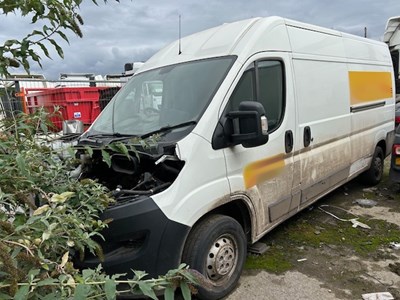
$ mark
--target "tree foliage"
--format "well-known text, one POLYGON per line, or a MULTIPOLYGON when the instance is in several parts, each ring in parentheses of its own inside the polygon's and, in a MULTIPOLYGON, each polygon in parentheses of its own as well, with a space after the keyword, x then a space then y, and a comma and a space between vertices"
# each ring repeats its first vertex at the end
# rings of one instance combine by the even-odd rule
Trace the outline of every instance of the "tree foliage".
MULTIPOLYGON (((48 47, 53 47, 62 59, 64 54, 58 40, 64 40, 69 43, 66 33, 71 32, 82 38, 81 26, 85 22, 78 12, 81 4, 84 0, 0 0, 0 11, 5 17, 9 14, 16 14, 26 18, 30 18, 35 28, 21 40, 15 39, 6 40, 0 47, 0 76, 9 74, 10 67, 18 68, 22 66, 29 74, 30 66, 29 58, 38 64, 42 68, 41 62, 43 55, 51 59, 48 47)), ((92 2, 97 5, 97 0, 90 0, 92 2)), ((108 0, 102 0, 106 3, 108 0)))

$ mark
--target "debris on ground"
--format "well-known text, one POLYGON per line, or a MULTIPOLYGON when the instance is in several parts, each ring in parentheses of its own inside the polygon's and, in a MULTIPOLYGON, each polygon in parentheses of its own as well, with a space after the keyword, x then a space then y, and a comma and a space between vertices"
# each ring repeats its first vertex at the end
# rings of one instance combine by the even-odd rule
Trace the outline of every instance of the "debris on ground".
POLYGON ((262 242, 257 242, 248 247, 248 252, 252 253, 253 254, 261 255, 265 253, 270 247, 266 244, 262 242))
POLYGON ((400 276, 400 263, 392 263, 394 264, 389 264, 389 269, 394 273, 400 276))
POLYGON ((364 188, 362 191, 366 193, 373 193, 378 190, 377 189, 376 187, 372 187, 370 188, 364 188))
POLYGON ((332 207, 338 209, 340 209, 348 213, 350 213, 349 212, 345 210, 338 207, 334 207, 329 205, 323 205, 319 206, 319 208, 320 210, 333 217, 338 220, 345 222, 350 222, 354 225, 351 226, 354 228, 360 227, 366 229, 371 229, 371 227, 359 221, 358 222, 358 218, 347 219, 343 219, 338 217, 332 213, 322 208, 323 207, 332 207))
POLYGON ((400 243, 392 242, 389 244, 390 248, 391 248, 395 250, 400 250, 400 243))
POLYGON ((365 208, 376 206, 377 204, 377 202, 373 200, 365 199, 358 199, 354 201, 354 202, 362 207, 367 207, 365 208))
POLYGON ((362 297, 363 300, 392 300, 396 299, 392 296, 392 294, 388 292, 382 292, 378 293, 373 293, 363 294, 362 297))
POLYGON ((298 259, 297 262, 302 262, 307 261, 307 258, 301 258, 303 259, 298 259))

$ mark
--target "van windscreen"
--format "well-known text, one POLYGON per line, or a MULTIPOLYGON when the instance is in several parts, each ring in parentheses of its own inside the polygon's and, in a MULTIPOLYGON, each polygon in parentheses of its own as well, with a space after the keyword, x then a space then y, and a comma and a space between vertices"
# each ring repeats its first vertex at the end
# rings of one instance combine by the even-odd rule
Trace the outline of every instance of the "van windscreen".
POLYGON ((142 136, 166 127, 180 128, 179 124, 198 121, 231 67, 235 57, 229 56, 188 62, 164 67, 140 73, 134 76, 122 89, 106 107, 90 129, 91 133, 124 134, 142 136))

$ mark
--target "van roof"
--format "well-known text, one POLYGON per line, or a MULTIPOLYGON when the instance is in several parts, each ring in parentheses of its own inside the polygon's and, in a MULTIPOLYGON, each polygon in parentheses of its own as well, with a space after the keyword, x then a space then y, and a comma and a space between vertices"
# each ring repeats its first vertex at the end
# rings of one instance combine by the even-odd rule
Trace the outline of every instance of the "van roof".
POLYGON ((275 16, 263 18, 253 18, 225 24, 193 34, 173 42, 162 49, 147 61, 138 73, 147 70, 173 64, 212 57, 231 55, 237 55, 239 60, 247 58, 249 54, 256 53, 263 50, 290 52, 291 48, 288 33, 285 26, 295 28, 305 29, 314 32, 319 32, 333 36, 344 37, 374 44, 382 44, 381 42, 369 40, 364 38, 348 34, 342 33, 336 30, 321 27, 275 16), (181 54, 178 52, 181 48, 181 54))
MULTIPOLYGON (((157 53, 147 61, 140 71, 174 63, 181 62, 210 57, 223 56, 231 54, 236 45, 247 31, 262 18, 253 18, 230 23, 225 23, 219 26, 196 33, 183 38, 168 45, 157 53), (179 54, 179 48, 180 48, 183 53, 179 54), (179 47, 179 42, 182 45, 179 47)), ((278 21, 280 20, 277 18, 268 18, 271 23, 278 21)))

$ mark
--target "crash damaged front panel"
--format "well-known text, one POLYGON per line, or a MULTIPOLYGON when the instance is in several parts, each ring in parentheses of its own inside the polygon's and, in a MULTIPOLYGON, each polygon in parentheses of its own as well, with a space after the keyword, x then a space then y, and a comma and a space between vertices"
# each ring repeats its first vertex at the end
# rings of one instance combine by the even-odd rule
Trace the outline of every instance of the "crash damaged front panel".
POLYGON ((175 268, 179 265, 182 251, 182 246, 190 229, 189 227, 170 220, 166 217, 152 199, 147 196, 141 196, 136 201, 123 204, 109 208, 102 216, 103 219, 111 219, 112 221, 107 229, 102 232, 105 242, 99 239, 99 241, 103 248, 104 256, 104 262, 97 257, 87 254, 84 261, 78 262, 78 266, 88 268, 95 268, 101 263, 107 274, 122 274, 127 273, 126 277, 133 277, 132 270, 142 270, 148 273, 152 278, 164 274, 169 270, 175 268))
POLYGON ((101 246, 104 256, 104 262, 98 257, 86 252, 84 261, 78 261, 76 265, 86 268, 95 268, 101 263, 105 271, 109 274, 126 274, 132 278, 132 270, 143 270, 153 277, 160 275, 179 265, 182 248, 190 227, 169 219, 151 197, 167 189, 177 178, 185 163, 178 158, 176 154, 175 144, 164 145, 160 143, 154 149, 144 149, 139 145, 127 153, 121 153, 111 150, 117 148, 109 146, 111 142, 102 140, 102 144, 90 145, 91 151, 87 150, 89 145, 82 142, 79 146, 78 156, 81 164, 70 174, 81 179, 88 178, 96 180, 108 188, 115 201, 100 217, 104 220, 111 220, 108 227, 100 233, 105 239, 98 238, 97 241, 101 246))
POLYGON ((159 147, 158 151, 143 150, 138 147, 128 153, 120 153, 99 147, 93 147, 90 155, 82 151, 78 153, 81 163, 71 174, 81 179, 86 178, 95 179, 108 188, 116 201, 114 205, 120 205, 121 203, 134 201, 142 196, 150 196, 158 193, 168 188, 174 182, 184 165, 183 161, 179 160, 175 153, 175 145, 169 145, 164 147, 159 147))

